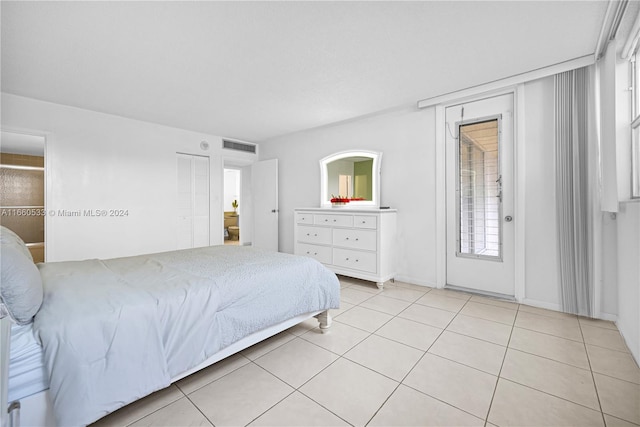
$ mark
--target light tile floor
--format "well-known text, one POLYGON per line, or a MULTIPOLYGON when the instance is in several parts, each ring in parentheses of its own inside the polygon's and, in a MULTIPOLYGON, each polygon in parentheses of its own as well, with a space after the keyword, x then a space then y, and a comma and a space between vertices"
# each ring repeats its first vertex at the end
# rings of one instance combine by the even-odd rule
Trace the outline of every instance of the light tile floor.
POLYGON ((260 343, 103 418, 94 426, 212 426, 248 425, 263 426, 431 426, 527 425, 532 426, 640 426, 640 371, 614 324, 449 290, 439 290, 401 283, 387 284, 382 292, 371 283, 341 277, 343 305, 334 312, 334 323, 329 334, 321 334, 312 319, 260 343))

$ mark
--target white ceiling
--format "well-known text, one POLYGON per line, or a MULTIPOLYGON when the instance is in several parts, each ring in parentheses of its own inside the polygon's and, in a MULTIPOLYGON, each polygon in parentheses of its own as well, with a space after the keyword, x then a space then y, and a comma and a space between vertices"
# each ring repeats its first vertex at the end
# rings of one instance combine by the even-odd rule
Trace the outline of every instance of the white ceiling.
POLYGON ((277 136, 415 103, 419 100, 491 81, 594 53, 607 5, 606 1, 552 1, 304 2, 1 2, 2 91, 10 93, 242 140, 258 142, 277 136))

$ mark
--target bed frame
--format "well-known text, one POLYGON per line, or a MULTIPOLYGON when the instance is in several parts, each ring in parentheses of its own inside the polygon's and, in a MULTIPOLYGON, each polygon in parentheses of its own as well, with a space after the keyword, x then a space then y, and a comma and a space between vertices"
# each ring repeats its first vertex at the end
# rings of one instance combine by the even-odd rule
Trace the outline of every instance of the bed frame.
MULTIPOLYGON (((48 389, 25 398, 18 402, 8 403, 8 374, 10 351, 10 337, 11 321, 3 306, 0 302, 0 427, 39 426, 56 426, 55 420, 52 409, 51 400, 48 389)), ((326 333, 332 322, 328 310, 303 314, 249 335, 233 344, 219 351, 195 367, 171 379, 172 383, 192 374, 274 335, 313 317, 317 318, 322 333, 326 333)))

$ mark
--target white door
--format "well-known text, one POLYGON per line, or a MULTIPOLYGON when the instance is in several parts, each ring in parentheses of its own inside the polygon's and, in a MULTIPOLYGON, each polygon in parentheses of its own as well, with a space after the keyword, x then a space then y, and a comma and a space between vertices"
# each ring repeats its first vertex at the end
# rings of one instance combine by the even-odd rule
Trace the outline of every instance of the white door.
POLYGON ((507 94, 446 108, 446 186, 447 222, 447 284, 487 292, 514 296, 514 224, 513 169, 513 94, 507 94))
POLYGON ((255 162, 251 167, 251 172, 253 203, 253 217, 254 221, 252 245, 255 247, 278 251, 278 163, 277 159, 255 162))
POLYGON ((177 249, 181 249, 208 246, 210 242, 209 226, 210 222, 209 201, 209 157, 190 155, 178 153, 177 157, 178 225, 177 249))

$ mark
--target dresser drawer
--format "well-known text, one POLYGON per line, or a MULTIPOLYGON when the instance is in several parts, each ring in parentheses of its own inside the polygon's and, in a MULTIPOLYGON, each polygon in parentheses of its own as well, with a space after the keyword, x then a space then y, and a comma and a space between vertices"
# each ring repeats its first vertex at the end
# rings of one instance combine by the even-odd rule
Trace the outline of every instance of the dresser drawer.
POLYGON ((308 226, 299 225, 297 238, 299 242, 311 243, 320 244, 325 244, 330 245, 332 240, 331 228, 308 226))
POLYGON ((309 213, 296 213, 296 223, 299 224, 313 224, 313 214, 309 213))
POLYGON ((354 250, 334 248, 333 251, 333 264, 340 267, 363 271, 372 273, 376 273, 377 269, 376 262, 376 254, 371 252, 363 252, 354 250))
POLYGON ((377 232, 373 230, 351 229, 333 229, 333 245, 336 246, 355 249, 359 249, 375 251, 376 249, 376 242, 377 232))
POLYGON ((308 256, 315 259, 320 262, 324 264, 331 264, 332 260, 332 248, 327 246, 321 246, 302 243, 298 243, 296 250, 296 255, 308 256))
POLYGON ((354 227, 359 228, 373 229, 377 229, 377 217, 373 216, 365 215, 355 215, 354 218, 354 227))
POLYGON ((353 227, 353 215, 327 214, 314 214, 314 224, 319 225, 326 225, 344 227, 353 227))

